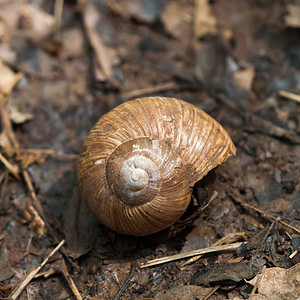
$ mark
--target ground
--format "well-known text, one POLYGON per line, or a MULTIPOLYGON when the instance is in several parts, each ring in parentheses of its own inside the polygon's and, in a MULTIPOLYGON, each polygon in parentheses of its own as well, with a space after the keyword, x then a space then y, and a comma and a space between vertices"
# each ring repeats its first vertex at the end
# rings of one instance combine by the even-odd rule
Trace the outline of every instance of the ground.
POLYGON ((296 299, 300 296, 298 291, 300 254, 300 182, 300 1, 197 0, 191 1, 179 0, 65 1, 17 0, 0 3, 0 74, 1 126, 0 223, 0 297, 16 296, 18 286, 36 269, 37 277, 28 281, 20 295, 20 299, 130 299, 203 299, 211 293, 210 299, 247 299, 253 290, 252 299, 296 299), (91 128, 102 115, 121 103, 138 97, 155 95, 178 98, 190 102, 215 118, 228 131, 237 149, 237 153, 195 185, 191 204, 182 218, 170 228, 153 235, 142 237, 120 235, 106 228, 94 218, 79 197, 76 166, 81 147, 91 128), (245 241, 237 250, 206 255, 183 268, 184 259, 140 269, 140 263, 153 259, 207 247, 245 241), (37 269, 61 241, 66 241, 41 270, 37 269), (268 279, 276 280, 277 290, 265 288, 273 286, 268 279))

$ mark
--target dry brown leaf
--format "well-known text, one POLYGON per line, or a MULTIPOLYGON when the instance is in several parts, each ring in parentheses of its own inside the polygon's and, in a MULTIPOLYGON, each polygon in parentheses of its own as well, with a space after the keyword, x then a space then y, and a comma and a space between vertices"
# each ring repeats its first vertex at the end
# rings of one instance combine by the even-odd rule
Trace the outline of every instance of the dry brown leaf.
POLYGON ((0 147, 7 148, 5 147, 10 147, 11 145, 9 138, 10 137, 8 137, 6 132, 2 131, 0 134, 0 147))
POLYGON ((201 299, 207 295, 211 289, 209 288, 204 288, 199 286, 189 285, 187 286, 179 286, 168 289, 158 293, 155 295, 155 299, 160 300, 186 300, 197 299, 201 299))
POLYGON ((78 27, 74 27, 66 30, 62 32, 62 35, 63 47, 61 52, 63 57, 76 57, 80 56, 84 54, 84 39, 82 34, 82 30, 78 27))
POLYGON ((165 8, 161 16, 161 20, 164 25, 165 28, 168 33, 177 38, 181 37, 186 31, 186 27, 185 27, 191 19, 191 17, 188 13, 186 9, 188 6, 184 7, 180 4, 176 2, 172 1, 171 1, 165 8))
POLYGON ((253 80, 254 78, 255 72, 254 68, 250 68, 248 69, 247 69, 235 72, 234 75, 235 82, 240 89, 243 90, 250 91, 252 87, 253 80))
POLYGON ((0 17, 10 29, 17 28, 19 17, 18 10, 19 12, 20 4, 18 3, 13 2, 15 1, 6 1, 5 3, 1 3, 0 10, 0 17))
MULTIPOLYGON (((4 43, 0 45, 0 59, 5 60, 3 61, 7 62, 11 64, 14 64, 16 61, 17 56, 15 51, 12 50, 9 44, 4 43)), ((1 32, 0 33, 0 40, 1 38, 1 32)), ((1 30, 1 27, 0 29, 1 30)))
MULTIPOLYGON (((252 300, 258 300, 267 299, 278 300, 287 299, 291 300, 295 299, 299 299, 300 295, 300 262, 298 264, 289 269, 285 269, 277 267, 267 269, 263 272, 261 280, 258 286, 258 292, 253 296, 252 300)), ((250 284, 255 285, 258 275, 249 282, 250 284)))
POLYGON ((287 7, 288 14, 285 17, 285 24, 290 27, 294 27, 299 28, 300 26, 300 5, 294 4, 288 4, 287 7))
POLYGON ((14 73, 0 58, 0 98, 7 94, 11 91, 22 75, 21 73, 14 73))
POLYGON ((117 58, 114 51, 105 46, 100 35, 97 33, 97 29, 98 23, 100 19, 100 16, 95 6, 92 2, 88 2, 84 7, 83 12, 83 17, 85 26, 89 40, 94 51, 96 56, 98 65, 95 63, 94 69, 96 80, 103 81, 107 80, 111 82, 114 86, 118 86, 117 82, 113 76, 113 66, 116 62, 117 58), (101 70, 98 68, 101 67, 101 70))
POLYGON ((34 116, 32 114, 28 113, 23 113, 19 111, 15 105, 10 102, 9 103, 8 110, 9 116, 13 123, 17 124, 21 124, 29 120, 33 119, 34 116))
POLYGON ((36 40, 41 39, 49 35, 54 30, 55 22, 55 18, 51 15, 40 9, 30 4, 26 4, 14 3, 12 1, 1 5, 0 10, 0 18, 4 20, 10 31, 14 31, 15 29, 21 27, 20 32, 36 40))
POLYGON ((195 38, 200 38, 208 34, 215 35, 217 32, 217 22, 215 17, 213 16, 209 2, 209 0, 195 0, 195 13, 194 26, 194 30, 195 38))
POLYGON ((23 5, 20 7, 19 14, 20 18, 23 18, 26 27, 24 31, 28 34, 29 34, 31 38, 36 39, 40 39, 45 37, 51 33, 54 29, 55 21, 55 17, 37 8, 32 5, 23 5))
POLYGON ((36 150, 35 152, 26 151, 22 151, 22 149, 13 149, 9 147, 4 147, 4 150, 6 154, 10 157, 11 157, 15 156, 16 160, 20 162, 23 169, 25 169, 31 165, 35 163, 39 164, 43 163, 46 159, 47 155, 41 151, 36 150))

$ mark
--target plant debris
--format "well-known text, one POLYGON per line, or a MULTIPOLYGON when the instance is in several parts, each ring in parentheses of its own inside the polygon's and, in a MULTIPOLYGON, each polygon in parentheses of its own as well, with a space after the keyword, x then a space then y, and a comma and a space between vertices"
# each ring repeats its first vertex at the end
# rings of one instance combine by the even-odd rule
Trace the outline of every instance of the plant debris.
POLYGON ((115 0, 39 1, 12 0, 0 2, 0 271, 0 299, 7 299, 176 299, 299 299, 300 227, 300 150, 300 32, 299 1, 193 0, 154 0, 115 0), (98 223, 79 197, 76 161, 88 132, 99 118, 117 105, 135 97, 159 96, 180 98, 194 104, 215 118, 229 132, 237 149, 237 156, 212 171, 194 186, 190 205, 181 219, 169 228, 150 236, 138 237, 119 235, 98 223), (58 245, 51 257, 46 255, 58 245))

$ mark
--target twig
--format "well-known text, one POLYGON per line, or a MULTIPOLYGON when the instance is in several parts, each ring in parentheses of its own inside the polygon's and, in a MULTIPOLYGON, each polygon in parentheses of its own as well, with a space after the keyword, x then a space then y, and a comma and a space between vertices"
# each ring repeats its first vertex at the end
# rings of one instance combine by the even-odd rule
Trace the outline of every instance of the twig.
POLYGON ((20 180, 20 177, 17 170, 16 170, 15 166, 13 166, 0 152, 0 159, 1 161, 12 175, 17 179, 20 180))
POLYGON ((52 156, 63 159, 78 159, 80 155, 76 154, 69 154, 61 152, 59 152, 49 149, 26 149, 9 147, 5 147, 4 150, 9 156, 16 155, 34 155, 39 156, 43 155, 48 156, 52 156))
POLYGON ((294 101, 298 103, 300 103, 300 95, 289 92, 282 90, 281 89, 278 93, 279 95, 283 97, 294 101))
POLYGON ((205 297, 200 300, 206 300, 210 298, 220 287, 220 285, 218 285, 213 288, 211 290, 206 296, 203 296, 205 297))
POLYGON ((225 245, 218 246, 199 249, 187 252, 174 255, 168 256, 162 258, 151 260, 147 262, 143 263, 140 264, 140 268, 143 268, 156 265, 181 259, 194 256, 196 255, 200 255, 219 252, 231 251, 235 250, 243 244, 243 242, 239 242, 237 243, 236 243, 225 245))
POLYGON ((118 300, 121 296, 122 294, 126 289, 127 288, 134 273, 135 269, 132 263, 131 268, 129 274, 125 281, 118 291, 116 295, 114 296, 113 300, 118 300))
POLYGON ((263 274, 266 268, 266 266, 264 265, 260 273, 257 278, 256 282, 252 290, 250 295, 249 300, 253 299, 255 293, 260 283, 263 276, 263 274))
POLYGON ((279 218, 275 219, 277 220, 273 220, 273 221, 269 227, 263 238, 257 248, 255 253, 255 257, 257 255, 259 251, 263 251, 264 250, 265 242, 269 235, 276 222, 277 222, 279 218))
POLYGON ((36 275, 47 263, 52 256, 64 245, 65 241, 66 240, 62 240, 51 252, 41 264, 36 268, 31 270, 27 275, 20 285, 13 291, 9 297, 10 300, 14 300, 18 298, 24 289, 31 281, 36 275))
POLYGON ((26 169, 23 169, 22 172, 23 177, 25 182, 27 186, 30 197, 33 201, 34 204, 37 209, 38 212, 45 221, 45 218, 42 206, 41 205, 37 198, 37 196, 34 189, 33 185, 28 172, 26 169))
POLYGON ((299 250, 297 249, 290 255, 289 256, 290 260, 291 259, 296 256, 299 252, 299 250))
MULTIPOLYGON (((218 246, 220 245, 232 243, 242 239, 246 240, 246 237, 245 232, 234 232, 236 233, 231 233, 222 238, 211 245, 212 246, 218 246)), ((184 269, 185 266, 194 262, 195 262, 203 256, 201 255, 200 255, 192 258, 185 262, 181 265, 181 269, 184 269)))
MULTIPOLYGON (((6 97, 5 99, 1 99, 0 104, 0 109, 3 131, 7 136, 9 140, 10 145, 14 147, 15 148, 19 148, 20 146, 17 140, 13 131, 11 120, 10 120, 5 106, 7 99, 6 97)), ((35 207, 32 211, 36 210, 39 215, 39 217, 44 221, 40 224, 44 223, 47 224, 45 221, 46 220, 43 211, 42 207, 39 201, 38 201, 35 193, 27 170, 23 168, 22 173, 23 177, 28 187, 30 195, 33 201, 35 207)), ((39 228, 39 233, 43 232, 43 228, 39 228)), ((34 220, 38 220, 35 217, 34 220)))
POLYGON ((174 82, 167 82, 169 83, 164 83, 159 85, 131 91, 122 93, 121 92, 120 97, 122 100, 126 100, 128 99, 137 97, 148 94, 152 94, 178 88, 178 85, 174 82))
POLYGON ((19 146, 19 144, 14 134, 12 125, 7 111, 6 108, 7 97, 5 98, 0 99, 0 110, 2 127, 3 133, 8 137, 9 143, 10 143, 16 148, 20 147, 19 146))
POLYGON ((24 215, 27 220, 31 222, 31 225, 35 232, 40 236, 45 235, 45 223, 44 221, 39 214, 32 204, 31 201, 26 201, 26 205, 24 211, 24 215))
POLYGON ((55 265, 55 269, 61 273, 64 277, 68 284, 74 295, 77 300, 82 300, 82 298, 72 278, 69 273, 65 262, 64 259, 60 259, 55 265))
POLYGON ((63 10, 64 0, 56 0, 55 3, 54 9, 55 23, 55 31, 56 39, 59 40, 61 39, 61 34, 62 16, 63 10))
POLYGON ((263 216, 265 218, 269 220, 277 220, 279 223, 288 228, 291 229, 300 234, 300 229, 297 228, 281 220, 280 218, 272 216, 273 215, 268 214, 262 210, 254 206, 244 202, 241 200, 233 196, 232 195, 232 199, 243 206, 247 208, 249 208, 257 212, 263 216))
POLYGON ((43 272, 38 272, 40 273, 36 274, 34 278, 37 278, 42 277, 47 278, 56 273, 58 272, 53 268, 51 266, 51 268, 43 272))

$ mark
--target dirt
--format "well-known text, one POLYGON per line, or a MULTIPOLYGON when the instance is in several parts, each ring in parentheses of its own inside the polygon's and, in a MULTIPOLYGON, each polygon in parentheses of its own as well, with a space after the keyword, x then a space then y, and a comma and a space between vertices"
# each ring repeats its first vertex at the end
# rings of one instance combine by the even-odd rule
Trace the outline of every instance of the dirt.
MULTIPOLYGON (((245 282, 261 272, 263 267, 290 269, 299 263, 300 225, 300 103, 294 98, 300 95, 300 15, 296 13, 300 6, 299 1, 248 1, 244 0, 192 1, 175 0, 95 1, 0 1, 0 60, 9 70, 0 67, 1 133, 0 140, 1 152, 16 170, 17 176, 2 163, 0 167, 0 298, 9 297, 32 269, 38 267, 61 240, 66 239, 65 244, 40 271, 50 273, 31 280, 20 296, 20 299, 76 299, 66 276, 71 278, 83 299, 193 299, 204 296, 217 287, 210 299, 248 298, 254 285, 245 282), (76 162, 81 147, 91 128, 102 115, 117 105, 134 98, 155 95, 179 98, 194 104, 212 116, 226 128, 237 148, 237 155, 211 172, 194 187, 191 204, 182 218, 170 228, 150 236, 138 237, 120 235, 104 227, 91 214, 80 199, 76 173, 76 162), (242 232, 234 241, 243 241, 247 244, 236 251, 206 255, 197 261, 182 268, 185 259, 142 269, 138 264, 153 259, 210 246, 225 236, 242 232), (56 264, 63 258, 67 267, 67 276, 56 264), (215 191, 219 194, 205 209, 201 210, 215 191), (26 171, 32 183, 34 196, 26 178, 26 171), (62 18, 59 17, 59 3, 63 3, 62 18), (259 258, 259 264, 254 267, 250 262, 259 258), (29 155, 26 149, 38 149, 29 155), (282 90, 293 95, 282 96, 282 90)), ((296 293, 289 292, 287 297, 294 299, 296 293)))

